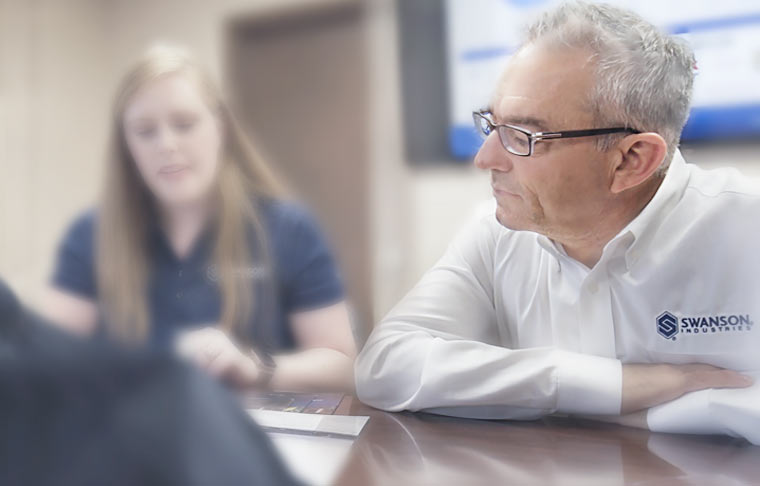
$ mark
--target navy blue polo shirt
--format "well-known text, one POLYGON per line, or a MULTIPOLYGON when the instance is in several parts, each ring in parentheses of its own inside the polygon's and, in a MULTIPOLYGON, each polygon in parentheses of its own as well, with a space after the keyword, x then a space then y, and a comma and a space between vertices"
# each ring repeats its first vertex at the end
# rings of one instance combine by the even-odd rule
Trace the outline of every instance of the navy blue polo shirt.
MULTIPOLYGON (((236 269, 236 278, 251 279, 253 311, 246 330, 250 339, 275 351, 288 350, 296 347, 288 318, 290 313, 327 306, 344 299, 343 289, 331 252, 313 218, 303 207, 284 201, 266 201, 258 206, 270 256, 269 264, 256 263, 247 268, 236 269)), ((161 230, 155 230, 148 237, 150 273, 147 295, 151 328, 149 344, 159 347, 168 347, 177 332, 217 323, 221 315, 221 298, 217 282, 217 269, 212 259, 213 242, 210 232, 203 233, 186 258, 177 258, 161 230)), ((72 224, 59 247, 57 264, 53 276, 53 286, 98 302, 95 274, 95 229, 97 218, 95 211, 88 211, 72 224)), ((249 238, 253 255, 255 253, 255 238, 249 238)))

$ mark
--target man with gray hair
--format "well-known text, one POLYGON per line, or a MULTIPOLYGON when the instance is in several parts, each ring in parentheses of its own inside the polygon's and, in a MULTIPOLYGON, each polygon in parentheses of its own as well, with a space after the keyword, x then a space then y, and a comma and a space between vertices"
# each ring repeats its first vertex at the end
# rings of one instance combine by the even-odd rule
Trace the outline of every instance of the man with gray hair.
POLYGON ((463 230, 441 259, 375 329, 356 363, 357 395, 364 403, 390 411, 410 410, 476 418, 531 419, 553 413, 592 416, 662 431, 731 434, 760 444, 760 385, 753 384, 760 370, 760 331, 753 326, 760 313, 760 259, 749 258, 760 245, 760 232, 753 221, 760 212, 760 192, 732 170, 705 171, 685 162, 676 147, 688 113, 693 81, 694 57, 687 45, 662 33, 634 13, 608 6, 572 2, 547 13, 529 28, 526 39, 501 76, 489 107, 472 115, 485 140, 475 158, 476 167, 490 171, 496 210, 463 230))

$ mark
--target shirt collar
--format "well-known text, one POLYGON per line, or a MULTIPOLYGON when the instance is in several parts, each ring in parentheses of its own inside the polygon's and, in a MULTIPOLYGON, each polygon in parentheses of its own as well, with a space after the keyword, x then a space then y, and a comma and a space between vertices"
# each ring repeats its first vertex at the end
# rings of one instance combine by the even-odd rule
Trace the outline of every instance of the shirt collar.
POLYGON ((213 247, 213 243, 214 229, 212 225, 207 225, 198 236, 192 247, 186 256, 180 258, 175 253, 164 230, 158 224, 154 224, 150 230, 149 239, 150 248, 154 256, 173 263, 174 264, 193 264, 206 262, 210 257, 213 247))
POLYGON ((689 169, 680 152, 676 150, 666 174, 660 186, 651 200, 643 209, 610 243, 624 235, 629 234, 633 236, 625 255, 626 265, 629 269, 642 255, 642 250, 655 234, 659 226, 681 199, 689 181, 689 169))
POLYGON ((553 255, 555 258, 560 259, 567 256, 566 252, 562 246, 543 234, 535 233, 537 243, 546 251, 553 255))

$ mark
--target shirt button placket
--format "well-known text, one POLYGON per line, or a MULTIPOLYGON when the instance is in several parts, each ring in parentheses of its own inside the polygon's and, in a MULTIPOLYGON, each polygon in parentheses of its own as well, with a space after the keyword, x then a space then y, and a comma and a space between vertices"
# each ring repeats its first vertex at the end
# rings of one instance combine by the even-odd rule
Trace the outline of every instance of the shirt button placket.
MULTIPOLYGON (((179 289, 183 288, 183 281, 182 281, 184 273, 183 269, 179 269, 177 274, 179 280, 178 285, 179 289)), ((182 300, 183 296, 184 295, 182 290, 179 290, 176 293, 176 297, 178 300, 182 300)))
POLYGON ((587 299, 582 299, 585 303, 585 316, 586 320, 582 332, 582 339, 584 352, 600 356, 615 357, 614 323, 612 319, 611 304, 611 296, 609 288, 609 283, 606 276, 596 275, 588 283, 586 287, 588 294, 587 299))

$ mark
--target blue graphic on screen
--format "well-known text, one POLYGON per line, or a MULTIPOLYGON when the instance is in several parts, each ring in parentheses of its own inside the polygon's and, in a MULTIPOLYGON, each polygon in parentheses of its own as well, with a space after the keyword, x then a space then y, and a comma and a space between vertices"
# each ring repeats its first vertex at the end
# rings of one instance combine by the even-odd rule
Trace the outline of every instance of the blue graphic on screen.
POLYGON ((547 0, 503 0, 507 3, 517 7, 530 7, 547 3, 547 0))

